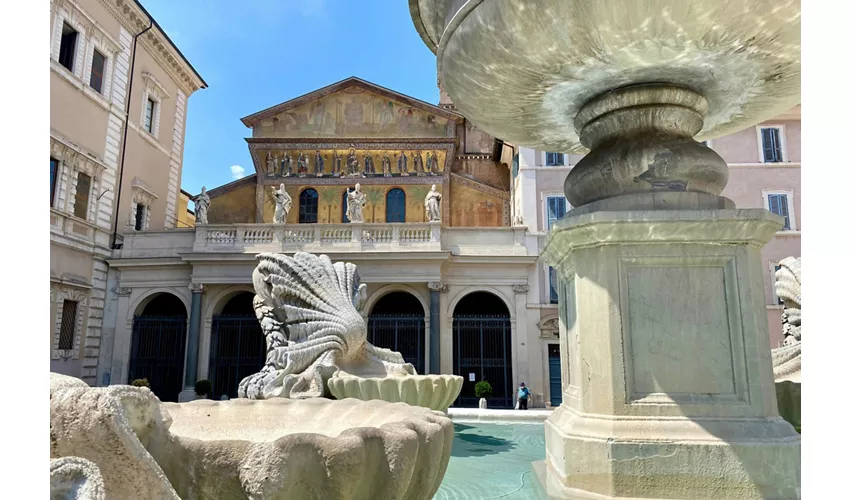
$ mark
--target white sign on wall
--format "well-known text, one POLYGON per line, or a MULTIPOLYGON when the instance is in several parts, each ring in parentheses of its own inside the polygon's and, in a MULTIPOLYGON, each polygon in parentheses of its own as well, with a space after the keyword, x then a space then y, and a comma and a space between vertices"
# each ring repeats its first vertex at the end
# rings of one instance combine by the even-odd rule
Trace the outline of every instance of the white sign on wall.
POLYGON ((469 376, 469 380, 470 382, 474 382, 475 380, 475 373, 470 373, 469 376))

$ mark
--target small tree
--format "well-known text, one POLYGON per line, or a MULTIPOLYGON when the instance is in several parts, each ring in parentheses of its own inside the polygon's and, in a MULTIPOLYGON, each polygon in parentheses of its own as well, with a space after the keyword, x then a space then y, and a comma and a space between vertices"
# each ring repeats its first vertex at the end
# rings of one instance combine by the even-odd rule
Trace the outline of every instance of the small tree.
POLYGON ((375 213, 378 206, 382 204, 383 199, 385 195, 383 189, 376 187, 368 187, 363 190, 367 201, 371 208, 371 222, 374 223, 375 221, 375 213))
POLYGON ((131 382, 131 385, 137 387, 145 387, 150 388, 150 386, 149 382, 147 378, 139 378, 141 379, 136 379, 131 382))
POLYGON ((211 393, 212 385, 210 381, 205 379, 197 381, 194 388, 195 392, 198 396, 206 396, 211 393))
POLYGON ((490 397, 493 393, 492 387, 490 383, 486 381, 478 381, 475 386, 475 393, 476 397, 482 398, 486 398, 490 397))

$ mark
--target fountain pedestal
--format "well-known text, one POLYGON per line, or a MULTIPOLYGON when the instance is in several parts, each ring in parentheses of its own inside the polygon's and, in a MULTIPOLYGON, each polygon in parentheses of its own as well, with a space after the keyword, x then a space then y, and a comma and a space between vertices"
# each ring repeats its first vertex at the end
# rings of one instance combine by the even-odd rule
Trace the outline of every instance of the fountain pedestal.
POLYGON ((554 498, 796 498, 800 480, 800 436, 779 416, 775 397, 763 292, 760 249, 781 225, 780 218, 763 210, 725 210, 661 210, 596 212, 567 217, 553 229, 543 257, 558 270, 560 303, 563 403, 546 422, 547 451, 543 482, 554 498))

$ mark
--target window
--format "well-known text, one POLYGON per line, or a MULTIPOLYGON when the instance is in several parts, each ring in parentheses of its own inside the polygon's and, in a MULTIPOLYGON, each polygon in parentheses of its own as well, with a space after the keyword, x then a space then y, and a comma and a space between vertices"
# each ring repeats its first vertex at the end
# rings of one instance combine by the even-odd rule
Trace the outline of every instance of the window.
POLYGON ((777 264, 772 264, 773 268, 772 279, 772 283, 771 287, 773 291, 774 304, 779 305, 783 305, 783 301, 776 293, 776 274, 781 266, 777 264))
POLYGON ((405 222, 406 198, 405 193, 402 189, 394 188, 388 191, 386 198, 386 222, 405 222))
POLYGON ((555 221, 564 217, 567 211, 567 204, 565 196, 549 196, 547 199, 547 216, 548 220, 546 230, 550 229, 555 221))
POLYGON ((565 163, 565 155, 562 153, 554 153, 546 152, 546 166, 563 166, 565 163))
POLYGON ((148 132, 153 134, 154 115, 156 110, 156 102, 152 98, 148 97, 146 103, 144 121, 144 129, 148 132))
POLYGON ((781 139, 781 130, 777 127, 764 127, 760 129, 760 133, 762 153, 764 162, 783 162, 783 157, 781 139))
POLYGON ((105 56, 95 49, 93 55, 90 79, 90 86, 98 92, 102 94, 103 79, 106 60, 105 56))
POLYGON ((58 62, 67 69, 72 72, 73 72, 74 61, 76 53, 76 48, 78 32, 66 23, 63 24, 58 62))
POLYGON ((84 173, 78 173, 75 197, 74 212, 75 216, 81 219, 87 219, 91 187, 91 177, 84 173))
POLYGON ((70 300, 63 300, 61 322, 58 350, 68 350, 73 349, 74 339, 76 330, 77 314, 77 308, 78 302, 70 300))
POLYGON ((792 229, 792 225, 791 214, 789 208, 789 198, 787 193, 768 193, 766 196, 767 206, 766 208, 771 212, 785 218, 785 222, 782 230, 787 231, 792 229))
POLYGON ((136 206, 135 220, 135 224, 134 226, 135 230, 140 231, 145 228, 145 223, 147 212, 147 207, 139 202, 136 206))
POLYGON ((50 185, 51 195, 50 206, 52 207, 54 203, 56 184, 57 184, 58 168, 59 161, 51 157, 50 160, 50 185))
POLYGON ((519 168, 519 155, 518 153, 513 156, 512 163, 512 176, 513 178, 517 177, 519 168))
POLYGON ((311 188, 307 188, 300 193, 299 198, 299 223, 318 223, 318 201, 319 197, 317 191, 311 188))
POLYGON ((549 302, 552 304, 558 304, 558 283, 556 271, 553 267, 548 267, 549 277, 549 302))

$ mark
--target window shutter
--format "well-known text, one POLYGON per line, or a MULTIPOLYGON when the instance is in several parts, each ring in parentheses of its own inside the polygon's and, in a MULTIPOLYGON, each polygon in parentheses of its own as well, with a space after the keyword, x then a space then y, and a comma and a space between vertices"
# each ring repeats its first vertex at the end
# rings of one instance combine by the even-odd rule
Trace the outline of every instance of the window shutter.
POLYGON ((779 130, 778 128, 762 128, 761 130, 764 161, 767 162, 782 162, 782 154, 779 130))
POLYGON ((549 267, 549 289, 550 303, 557 304, 559 299, 557 291, 558 287, 557 275, 553 267, 549 267))
POLYGON ((768 194, 768 207, 769 211, 785 218, 785 222, 783 230, 790 230, 790 215, 788 207, 788 199, 786 194, 768 194))

